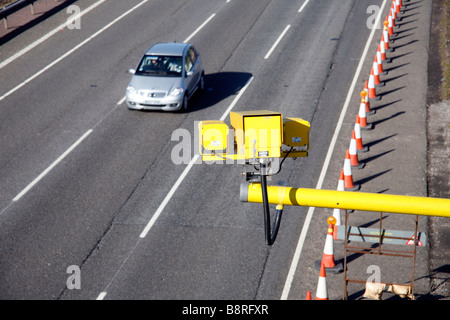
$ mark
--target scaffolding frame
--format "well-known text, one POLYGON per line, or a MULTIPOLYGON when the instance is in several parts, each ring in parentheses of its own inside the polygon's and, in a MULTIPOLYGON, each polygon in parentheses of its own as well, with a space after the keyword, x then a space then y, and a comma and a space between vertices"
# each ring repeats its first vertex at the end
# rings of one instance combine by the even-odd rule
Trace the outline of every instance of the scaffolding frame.
MULTIPOLYGON (((383 239, 411 240, 411 238, 391 236, 383 234, 383 226, 382 222, 383 218, 383 212, 380 212, 379 225, 379 230, 378 235, 357 233, 357 234, 348 232, 349 228, 348 222, 349 220, 349 215, 348 210, 345 210, 345 229, 344 252, 344 271, 343 280, 344 284, 343 289, 343 299, 348 301, 348 289, 347 287, 349 282, 358 283, 366 283, 366 280, 347 278, 347 254, 350 253, 369 254, 381 256, 389 256, 406 258, 410 258, 412 261, 411 279, 409 287, 411 288, 411 294, 414 298, 414 278, 416 257, 418 238, 418 215, 416 215, 414 223, 415 227, 414 232, 412 250, 392 250, 383 248, 383 239), (375 248, 364 246, 357 246, 349 245, 348 237, 353 235, 374 238, 378 238, 378 246, 375 248)), ((397 283, 383 283, 387 285, 400 285, 397 283)), ((400 284, 404 286, 408 284, 400 284)))

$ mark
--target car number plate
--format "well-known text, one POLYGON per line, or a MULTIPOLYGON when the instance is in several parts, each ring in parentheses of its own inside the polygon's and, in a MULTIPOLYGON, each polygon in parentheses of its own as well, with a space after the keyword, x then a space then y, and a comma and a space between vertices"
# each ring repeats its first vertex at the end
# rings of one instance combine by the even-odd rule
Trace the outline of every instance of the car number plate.
POLYGON ((147 100, 146 99, 145 104, 154 105, 160 105, 162 104, 161 101, 157 100, 147 100))

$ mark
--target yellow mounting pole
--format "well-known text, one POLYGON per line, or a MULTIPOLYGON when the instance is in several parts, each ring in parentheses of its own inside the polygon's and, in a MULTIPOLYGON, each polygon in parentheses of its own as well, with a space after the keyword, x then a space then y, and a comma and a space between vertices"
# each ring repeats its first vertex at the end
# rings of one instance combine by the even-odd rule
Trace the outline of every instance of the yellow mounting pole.
MULTIPOLYGON (((300 188, 285 187, 277 186, 267 186, 269 204, 286 205, 333 208, 355 210, 398 213, 403 214, 450 217, 450 199, 409 196, 367 193, 300 188)), ((262 203, 262 192, 260 183, 241 184, 240 200, 243 202, 251 202, 262 203)))

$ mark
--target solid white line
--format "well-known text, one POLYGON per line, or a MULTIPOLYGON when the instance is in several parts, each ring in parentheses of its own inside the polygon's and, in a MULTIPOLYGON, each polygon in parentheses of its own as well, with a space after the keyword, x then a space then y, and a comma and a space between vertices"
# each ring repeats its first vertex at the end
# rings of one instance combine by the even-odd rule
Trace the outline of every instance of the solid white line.
POLYGON ((303 10, 309 2, 309 0, 306 0, 303 4, 298 11, 299 13, 303 11, 303 10))
POLYGON ((283 32, 282 33, 278 38, 271 48, 267 53, 264 59, 268 59, 273 51, 282 39, 288 30, 289 30, 290 26, 291 25, 287 25, 283 32))
MULTIPOLYGON (((15 54, 1 63, 0 64, 0 69, 17 59, 31 50, 51 37, 72 22, 68 20, 45 35, 26 47, 15 54)), ((71 19, 78 19, 92 10, 99 5, 107 0, 100 0, 98 1, 82 11, 77 15, 71 19)))
POLYGON ((34 186, 45 176, 57 165, 83 141, 92 131, 92 129, 90 129, 80 138, 68 149, 56 160, 46 169, 36 178, 25 188, 15 197, 12 201, 16 202, 17 201, 23 196, 34 186))
POLYGON ((187 38, 182 42, 185 43, 186 43, 192 39, 206 24, 210 22, 211 18, 212 20, 216 14, 214 13, 202 24, 187 38))
MULTIPOLYGON (((187 166, 177 180, 156 211, 140 235, 140 238, 145 238, 148 233, 160 215, 175 193, 178 188, 186 177, 198 159, 200 154, 196 154, 191 160, 187 166)), ((247 88, 253 78, 251 78, 244 87, 243 87, 227 109, 221 117, 222 121, 227 117, 228 113, 232 110, 247 88)))
POLYGON ((27 79, 23 82, 0 97, 0 101, 1 101, 33 80, 67 57, 74 52, 82 47, 96 37, 129 14, 138 8, 145 3, 150 0, 144 0, 111 22, 101 29, 79 44, 48 65, 32 76, 27 79))
MULTIPOLYGON (((321 189, 326 173, 328 169, 333 151, 349 105, 350 101, 352 95, 361 71, 376 29, 373 27, 365 46, 352 82, 349 90, 334 133, 318 180, 316 189, 321 189)), ((289 293, 294 277, 298 264, 306 236, 314 211, 315 207, 310 207, 308 211, 297 245, 284 287, 281 298, 281 300, 287 300, 289 293)), ((376 20, 375 25, 378 25, 379 21, 387 0, 384 0, 376 20)))
POLYGON ((140 238, 145 238, 147 234, 154 224, 159 217, 162 212, 173 196, 178 188, 189 172, 194 164, 197 160, 199 156, 197 153, 191 160, 188 165, 184 170, 170 190, 163 201, 160 205, 157 210, 144 229, 140 235, 140 238))

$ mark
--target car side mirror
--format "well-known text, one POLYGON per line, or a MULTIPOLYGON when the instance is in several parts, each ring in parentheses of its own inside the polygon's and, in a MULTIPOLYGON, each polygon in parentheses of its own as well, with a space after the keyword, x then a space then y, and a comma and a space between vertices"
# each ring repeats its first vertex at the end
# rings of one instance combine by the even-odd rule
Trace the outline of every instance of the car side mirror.
POLYGON ((193 75, 193 71, 189 71, 186 73, 186 77, 188 77, 192 75, 193 75))
POLYGON ((131 68, 131 69, 128 70, 129 73, 134 74, 135 74, 136 70, 131 68))

